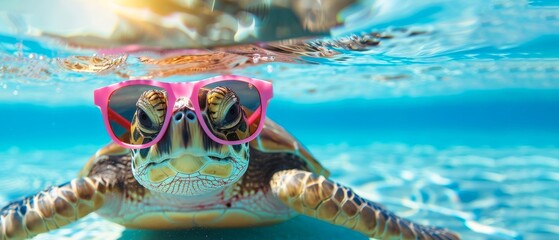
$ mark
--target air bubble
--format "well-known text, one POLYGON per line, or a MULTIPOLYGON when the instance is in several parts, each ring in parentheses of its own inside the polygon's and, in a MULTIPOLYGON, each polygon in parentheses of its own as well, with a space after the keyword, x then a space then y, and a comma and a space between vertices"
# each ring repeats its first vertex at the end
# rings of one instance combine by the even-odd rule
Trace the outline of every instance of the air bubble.
POLYGON ((254 64, 258 63, 261 57, 259 54, 254 54, 252 59, 253 63, 256 63, 254 64))

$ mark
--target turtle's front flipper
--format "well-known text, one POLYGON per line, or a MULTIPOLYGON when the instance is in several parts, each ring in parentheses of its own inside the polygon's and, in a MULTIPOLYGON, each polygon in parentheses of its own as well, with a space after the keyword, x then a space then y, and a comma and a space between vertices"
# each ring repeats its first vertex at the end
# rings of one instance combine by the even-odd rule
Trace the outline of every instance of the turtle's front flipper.
POLYGON ((51 187, 32 196, 27 197, 21 200, 15 201, 0 209, 0 240, 9 239, 17 239, 30 238, 38 234, 59 228, 77 220, 101 207, 104 202, 104 196, 111 186, 108 181, 100 177, 86 177, 75 179, 67 183, 55 187, 51 187))
POLYGON ((358 231, 368 236, 383 239, 441 239, 456 240, 460 239, 457 235, 444 229, 420 225, 399 217, 374 202, 361 198, 350 189, 313 173, 299 170, 286 170, 275 173, 270 183, 273 193, 284 203, 298 212, 313 217, 358 231))

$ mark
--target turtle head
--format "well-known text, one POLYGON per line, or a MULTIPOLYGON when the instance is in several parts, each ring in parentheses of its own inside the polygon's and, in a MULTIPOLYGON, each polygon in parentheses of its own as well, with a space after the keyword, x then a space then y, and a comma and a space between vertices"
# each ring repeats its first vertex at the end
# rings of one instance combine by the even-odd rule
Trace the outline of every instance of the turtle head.
MULTIPOLYGON (((184 98, 179 98, 175 104, 169 124, 161 140, 150 147, 142 149, 136 149, 132 151, 132 169, 135 177, 140 184, 152 191, 183 195, 199 195, 212 192, 223 188, 236 182, 247 170, 249 159, 249 144, 225 145, 212 140, 205 132, 199 122, 204 121, 211 132, 222 139, 236 140, 247 137, 249 133, 249 128, 244 111, 241 107, 237 95, 227 87, 217 87, 213 89, 203 89, 198 96, 202 113, 204 119, 198 119, 190 101, 184 98)), ((131 142, 135 144, 141 144, 156 137, 161 130, 165 117, 167 102, 166 94, 162 91, 156 90, 150 90, 143 93, 138 101, 131 127, 131 142)))

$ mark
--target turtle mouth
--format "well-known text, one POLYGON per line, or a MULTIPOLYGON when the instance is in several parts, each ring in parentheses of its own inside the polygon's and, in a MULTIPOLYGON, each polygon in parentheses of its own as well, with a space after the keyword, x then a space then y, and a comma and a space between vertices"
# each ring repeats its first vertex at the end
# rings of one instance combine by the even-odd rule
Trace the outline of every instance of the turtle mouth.
POLYGON ((156 162, 150 162, 145 165, 145 169, 146 168, 152 167, 164 164, 170 161, 171 159, 172 158, 167 158, 160 161, 156 162))
POLYGON ((233 157, 229 156, 221 156, 213 154, 199 155, 188 153, 184 153, 176 156, 163 157, 161 161, 153 161, 146 164, 144 169, 148 169, 159 168, 165 166, 170 166, 178 172, 184 174, 191 174, 196 172, 203 168, 209 164, 216 163, 223 164, 233 162, 235 161, 233 157))
POLYGON ((193 157, 196 158, 205 158, 210 159, 214 161, 220 162, 233 161, 233 157, 227 156, 228 157, 224 157, 209 155, 201 156, 189 154, 183 154, 183 155, 176 157, 168 157, 156 162, 150 162, 146 164, 146 167, 152 166, 156 166, 162 164, 164 164, 174 159, 181 159, 186 160, 193 157))
POLYGON ((233 159, 233 158, 229 156, 227 157, 222 157, 209 155, 207 156, 210 160, 211 159, 215 161, 232 161, 233 159))

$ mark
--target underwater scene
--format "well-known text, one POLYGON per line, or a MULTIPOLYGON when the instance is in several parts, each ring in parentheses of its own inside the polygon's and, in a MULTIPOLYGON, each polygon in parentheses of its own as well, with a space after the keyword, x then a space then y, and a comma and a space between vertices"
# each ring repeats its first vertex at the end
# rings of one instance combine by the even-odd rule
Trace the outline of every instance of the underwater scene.
MULTIPOLYGON (((559 2, 551 0, 476 0, 450 1, 374 0, 231 1, 27 0, 0 2, 0 125, 4 136, 0 138, 0 239, 194 239, 389 239, 387 235, 369 236, 341 225, 362 221, 368 206, 376 212, 376 223, 388 226, 383 231, 399 226, 390 239, 439 239, 434 237, 408 237, 412 223, 448 229, 466 240, 520 240, 559 239, 559 47, 559 2), (183 230, 163 224, 172 215, 155 213, 152 220, 128 227, 103 218, 120 207, 113 198, 102 197, 107 204, 103 211, 83 215, 79 202, 67 206, 51 198, 53 211, 66 207, 80 213, 66 217, 56 216, 44 223, 45 230, 31 229, 32 206, 40 206, 39 197, 19 201, 45 190, 76 197, 81 193, 74 181, 91 158, 99 158, 98 150, 117 140, 129 144, 154 144, 149 153, 131 149, 123 168, 135 185, 148 186, 141 172, 134 171, 143 158, 162 152, 164 142, 170 155, 186 137, 202 137, 204 152, 210 147, 240 152, 236 146, 222 142, 256 138, 238 145, 255 157, 274 174, 298 164, 327 177, 330 188, 348 186, 346 198, 359 206, 358 218, 332 223, 320 220, 322 212, 313 213, 290 200, 286 203, 292 210, 290 217, 264 226, 215 227, 196 225, 183 230), (165 90, 161 101, 178 100, 161 118, 161 125, 171 127, 159 136, 160 128, 151 138, 142 132, 143 139, 121 138, 145 119, 136 116, 136 100, 143 90, 129 104, 131 112, 118 112, 126 118, 121 132, 112 124, 110 104, 104 114, 94 102, 94 90, 127 80, 151 80, 174 83, 198 81, 221 75, 244 76, 265 81, 257 83, 248 80, 248 88, 227 85, 240 100, 240 108, 247 118, 235 118, 243 126, 234 135, 220 132, 232 111, 217 124, 219 116, 205 110, 210 94, 220 94, 220 82, 203 85, 190 101, 163 87, 148 89, 165 90), (274 93, 269 102, 246 103, 245 98, 266 98, 264 87, 271 83, 274 93), (195 114, 176 115, 179 105, 195 104, 195 114), (184 117, 192 123, 181 134, 175 124, 184 117), (162 226, 163 230, 146 229, 142 224, 162 226), (300 156, 290 162, 277 156, 300 156), (28 229, 15 234, 8 231, 19 227, 28 229), (315 160, 305 158, 305 147, 315 160), (384 208, 407 220, 398 220, 384 208), (271 118, 277 125, 263 121, 271 118)), ((164 208, 174 198, 163 193, 166 198, 133 208, 133 215, 164 208)), ((224 207, 241 206, 262 215, 262 199, 226 203, 224 207)), ((244 166, 232 168, 236 178, 220 179, 221 183, 262 170, 244 166)), ((204 193, 213 191, 210 186, 203 194, 189 193, 180 197, 191 201, 213 201, 204 193)), ((249 220, 247 215, 237 213, 223 222, 229 226, 249 220)), ((290 184, 268 187, 269 178, 257 178, 253 181, 264 184, 269 194, 290 184)), ((115 94, 104 101, 127 103, 115 94)), ((208 221, 223 216, 199 214, 208 221)), ((144 192, 134 192, 125 197, 135 199, 144 192)), ((416 231, 435 232, 440 230, 427 228, 416 231)), ((121 165, 98 166, 103 170, 121 165)), ((104 190, 94 189, 98 197, 104 190)), ((332 199, 317 203, 320 207, 332 199)), ((444 235, 440 239, 458 239, 444 235)))

